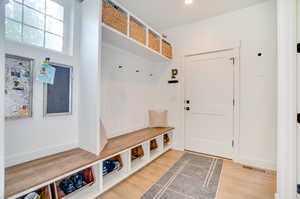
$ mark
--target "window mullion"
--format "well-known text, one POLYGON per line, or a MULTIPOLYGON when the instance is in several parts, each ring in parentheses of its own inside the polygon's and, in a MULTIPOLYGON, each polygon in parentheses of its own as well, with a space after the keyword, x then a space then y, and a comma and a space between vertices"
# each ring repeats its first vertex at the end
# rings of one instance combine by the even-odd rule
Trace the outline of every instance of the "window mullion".
POLYGON ((46 46, 46 22, 47 24, 46 19, 47 5, 47 0, 45 0, 45 8, 44 12, 45 10, 44 17, 44 38, 43 45, 45 49, 46 46))
POLYGON ((22 14, 21 29, 21 41, 24 42, 23 36, 24 32, 24 0, 22 0, 22 14))

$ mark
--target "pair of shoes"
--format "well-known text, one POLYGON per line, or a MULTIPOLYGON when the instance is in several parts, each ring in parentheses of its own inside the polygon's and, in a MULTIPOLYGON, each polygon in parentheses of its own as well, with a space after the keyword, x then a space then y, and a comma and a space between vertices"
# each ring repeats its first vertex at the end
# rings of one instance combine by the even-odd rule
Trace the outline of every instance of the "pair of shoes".
POLYGON ((67 178, 62 181, 59 186, 60 188, 66 195, 71 193, 75 191, 77 189, 81 188, 84 184, 83 180, 83 176, 79 173, 73 175, 69 178, 67 178))
POLYGON ((103 163, 103 176, 104 176, 112 172, 112 171, 120 169, 121 165, 122 164, 118 161, 106 160, 103 163))
POLYGON ((70 178, 74 184, 75 188, 77 189, 81 188, 84 184, 83 180, 83 176, 79 173, 76 174, 71 176, 70 178))

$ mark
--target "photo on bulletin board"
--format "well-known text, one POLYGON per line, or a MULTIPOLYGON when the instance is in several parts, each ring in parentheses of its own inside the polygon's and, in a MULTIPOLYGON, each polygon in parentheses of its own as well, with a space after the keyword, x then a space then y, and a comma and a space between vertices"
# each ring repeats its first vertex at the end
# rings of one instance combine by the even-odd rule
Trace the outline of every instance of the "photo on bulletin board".
POLYGON ((55 75, 54 82, 53 84, 44 84, 44 116, 57 116, 70 115, 72 114, 72 110, 73 76, 73 67, 60 64, 53 63, 49 63, 49 66, 50 65, 56 69, 55 75))
POLYGON ((5 118, 8 120, 14 120, 19 119, 28 118, 32 117, 32 110, 33 88, 33 70, 34 60, 29 58, 20 57, 18 56, 5 54, 5 118))

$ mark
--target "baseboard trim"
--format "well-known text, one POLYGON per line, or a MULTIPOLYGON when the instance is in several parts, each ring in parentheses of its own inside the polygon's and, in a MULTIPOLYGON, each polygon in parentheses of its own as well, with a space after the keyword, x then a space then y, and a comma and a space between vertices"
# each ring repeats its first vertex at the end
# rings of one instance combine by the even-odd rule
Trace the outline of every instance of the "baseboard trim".
POLYGON ((68 150, 73 149, 78 147, 78 143, 72 143, 68 144, 49 147, 45 148, 41 150, 23 153, 16 154, 6 157, 5 162, 5 167, 9 167, 12 166, 25 162, 40 158, 50 155, 54 154, 68 150))
POLYGON ((247 158, 239 157, 234 159, 234 162, 246 165, 251 166, 258 168, 265 169, 269 170, 276 171, 276 163, 269 161, 261 160, 257 159, 253 159, 247 158))

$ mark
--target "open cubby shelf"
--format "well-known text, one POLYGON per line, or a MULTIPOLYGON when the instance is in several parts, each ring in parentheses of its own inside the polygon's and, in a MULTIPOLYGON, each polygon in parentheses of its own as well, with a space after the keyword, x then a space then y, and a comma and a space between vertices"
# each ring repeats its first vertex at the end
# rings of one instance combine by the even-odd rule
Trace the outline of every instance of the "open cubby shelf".
MULTIPOLYGON (((36 193, 37 194, 41 196, 41 199, 45 198, 49 199, 53 199, 55 197, 53 197, 50 185, 48 185, 46 186, 36 190, 31 193, 32 194, 36 193)), ((18 197, 18 199, 24 199, 27 195, 31 194, 29 192, 28 194, 23 195, 25 196, 18 197)))
POLYGON ((149 141, 147 141, 143 143, 140 145, 136 146, 132 148, 131 147, 130 153, 131 151, 131 169, 132 171, 136 171, 143 167, 148 161, 149 163, 149 156, 150 150, 149 145, 149 141), (135 159, 132 159, 133 152, 132 150, 137 147, 141 147, 143 151, 143 155, 135 159))
POLYGON ((173 134, 171 133, 167 133, 163 135, 163 146, 164 150, 168 150, 172 147, 171 146, 173 139, 173 134))
POLYGON ((103 42, 108 43, 137 55, 156 62, 168 61, 172 59, 172 50, 171 43, 169 42, 160 34, 141 20, 132 14, 126 9, 118 4, 110 0, 103 0, 102 32, 103 42), (170 47, 165 50, 164 41, 168 43, 170 47), (153 39, 153 35, 157 40, 153 39), (165 53, 167 49, 167 53, 165 53))
POLYGON ((163 147, 163 143, 162 136, 160 136, 151 140, 150 141, 150 159, 152 160, 156 158, 162 153, 163 147), (151 150, 151 142, 152 140, 156 142, 157 147, 151 150))
POLYGON ((111 187, 115 185, 119 180, 123 178, 128 174, 129 170, 129 151, 125 151, 121 153, 114 155, 114 156, 103 161, 101 161, 101 171, 102 177, 103 189, 106 190, 111 187), (114 170, 111 172, 105 175, 103 175, 103 162, 107 160, 109 160, 117 156, 120 156, 122 164, 122 165, 119 170, 114 170))
POLYGON ((75 173, 72 175, 62 179, 55 182, 50 186, 54 187, 52 189, 54 193, 55 197, 55 199, 63 199, 70 198, 77 193, 92 186, 95 182, 95 176, 94 178, 93 168, 90 167, 79 172, 75 173), (66 180, 70 181, 74 183, 73 179, 71 178, 75 176, 80 176, 82 179, 83 180, 81 184, 82 184, 81 187, 76 188, 74 184, 74 190, 70 193, 64 193, 63 189, 61 188, 61 184, 66 180))

